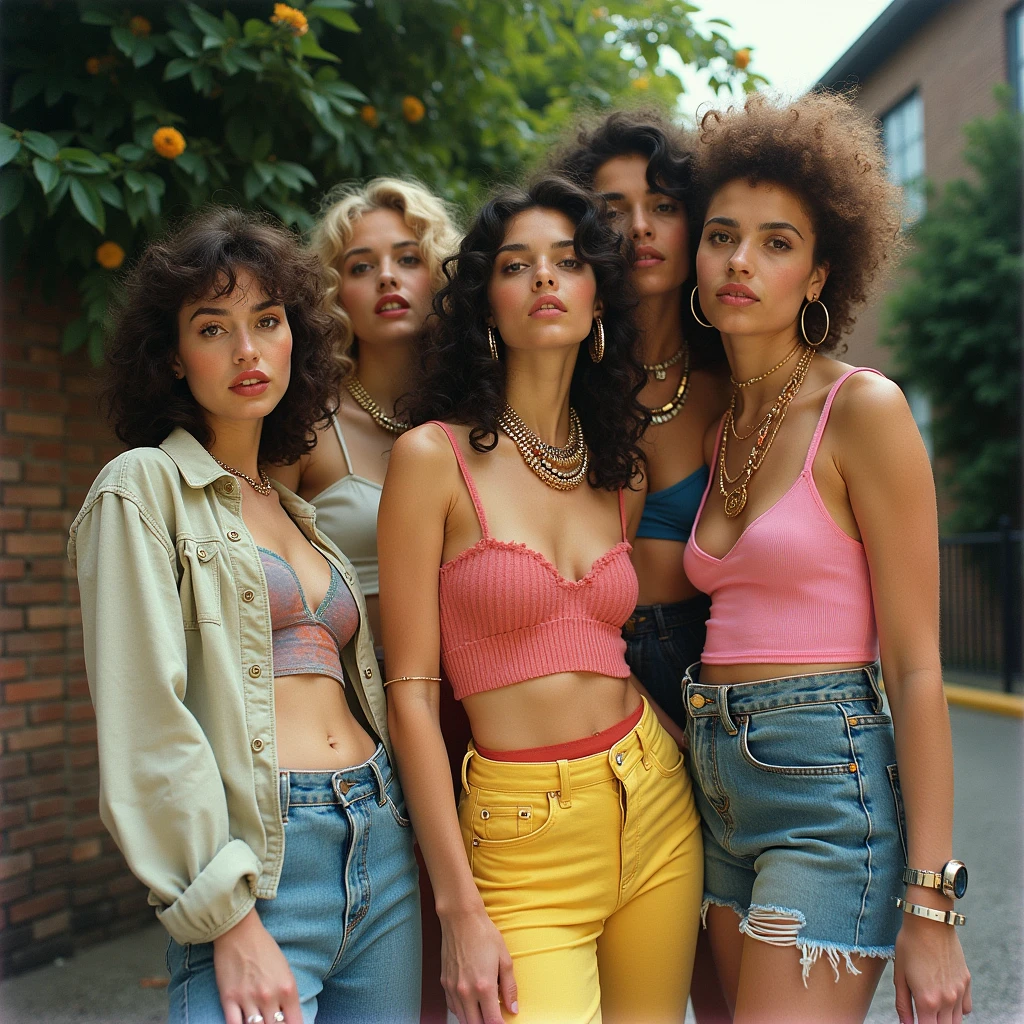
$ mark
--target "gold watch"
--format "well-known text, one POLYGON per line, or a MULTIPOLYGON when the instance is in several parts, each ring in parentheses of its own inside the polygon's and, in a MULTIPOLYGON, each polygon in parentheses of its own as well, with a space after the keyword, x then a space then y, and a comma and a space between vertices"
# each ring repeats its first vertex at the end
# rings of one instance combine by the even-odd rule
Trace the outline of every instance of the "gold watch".
POLYGON ((903 872, 902 881, 908 885, 916 885, 939 890, 950 899, 960 899, 965 895, 968 883, 968 873, 964 862, 952 859, 943 866, 940 872, 925 871, 907 867, 903 872))

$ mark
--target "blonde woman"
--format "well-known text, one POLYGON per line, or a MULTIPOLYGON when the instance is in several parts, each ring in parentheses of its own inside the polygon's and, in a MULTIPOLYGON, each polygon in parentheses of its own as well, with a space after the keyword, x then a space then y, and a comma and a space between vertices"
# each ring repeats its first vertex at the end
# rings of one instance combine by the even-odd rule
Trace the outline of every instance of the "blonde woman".
POLYGON ((349 557, 356 569, 374 636, 379 637, 376 521, 387 456, 395 438, 408 427, 396 406, 410 386, 426 318, 430 312, 433 294, 443 284, 442 259, 456 250, 459 237, 447 204, 417 182, 377 177, 364 185, 341 185, 327 195, 311 242, 323 265, 325 308, 340 326, 338 353, 344 375, 337 412, 320 431, 316 448, 291 466, 278 470, 276 477, 316 507, 318 527, 349 557))

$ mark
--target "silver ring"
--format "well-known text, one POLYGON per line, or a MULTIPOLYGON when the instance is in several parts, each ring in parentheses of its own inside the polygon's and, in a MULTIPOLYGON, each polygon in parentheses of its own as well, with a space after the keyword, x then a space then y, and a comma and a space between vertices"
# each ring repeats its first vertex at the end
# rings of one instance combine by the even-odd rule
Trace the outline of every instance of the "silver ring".
POLYGON ((285 1016, 282 1011, 278 1010, 274 1014, 273 1020, 278 1024, 282 1024, 285 1020, 285 1016))
POLYGON ((246 1018, 245 1024, 264 1024, 264 1018, 261 1014, 257 1013, 246 1018))

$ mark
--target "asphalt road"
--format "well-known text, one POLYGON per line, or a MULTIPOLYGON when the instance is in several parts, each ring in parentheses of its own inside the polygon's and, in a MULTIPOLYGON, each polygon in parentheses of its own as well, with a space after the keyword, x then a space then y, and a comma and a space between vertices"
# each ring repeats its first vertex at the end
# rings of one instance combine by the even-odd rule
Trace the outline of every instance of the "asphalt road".
MULTIPOLYGON (((974 1009, 969 1024, 1021 1024, 1024 1020, 1024 831, 1022 824, 1022 756, 1024 752, 1024 721, 956 707, 951 708, 956 768, 955 852, 970 866, 970 891, 960 908, 970 919, 960 934, 973 977, 974 1009)), ((141 986, 142 981, 166 977, 163 960, 166 938, 162 927, 155 926, 88 949, 62 964, 54 964, 0 983, 0 1021, 22 1024, 155 1024, 166 1019, 165 991, 141 986)), ((883 976, 868 1019, 869 1024, 895 1024, 891 967, 883 976)))

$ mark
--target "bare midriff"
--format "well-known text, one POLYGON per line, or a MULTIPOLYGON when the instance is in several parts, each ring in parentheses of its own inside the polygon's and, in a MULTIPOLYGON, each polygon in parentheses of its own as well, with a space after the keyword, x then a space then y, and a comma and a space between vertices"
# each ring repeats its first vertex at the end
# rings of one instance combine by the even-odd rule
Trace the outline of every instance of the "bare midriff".
POLYGON ((467 696, 463 701, 470 723, 474 740, 482 746, 495 751, 516 750, 562 744, 594 735, 614 726, 635 711, 642 698, 628 680, 589 673, 559 673, 467 696))
POLYGON ((686 546, 685 542, 664 539, 639 537, 634 540, 631 559, 637 575, 639 586, 638 605, 669 604, 687 600, 697 596, 699 592, 688 579, 683 568, 683 556, 686 546))
POLYGON ((275 684, 276 742, 278 763, 281 769, 316 771, 332 771, 361 764, 374 754, 375 742, 354 717, 347 703, 342 685, 327 676, 305 674, 276 677, 275 684))
POLYGON ((700 672, 700 683, 721 685, 765 680, 840 671, 864 667, 865 661, 851 663, 830 663, 801 665, 787 664, 752 664, 720 665, 702 664, 700 672))

